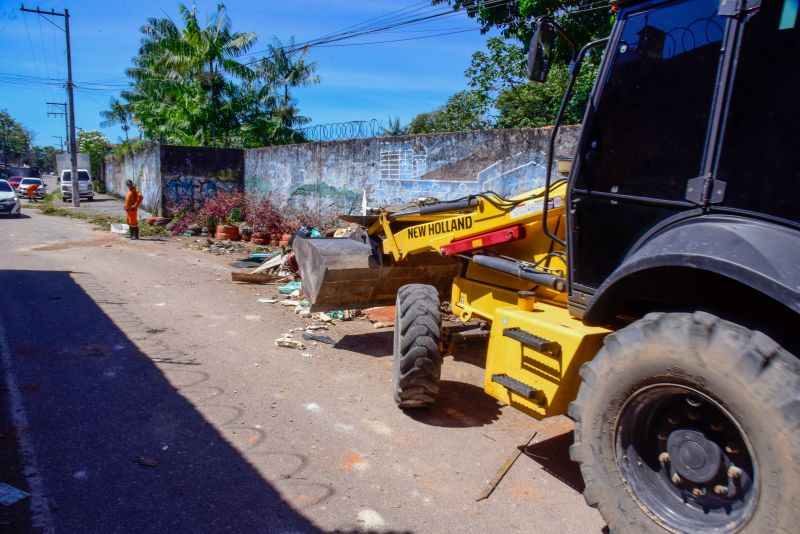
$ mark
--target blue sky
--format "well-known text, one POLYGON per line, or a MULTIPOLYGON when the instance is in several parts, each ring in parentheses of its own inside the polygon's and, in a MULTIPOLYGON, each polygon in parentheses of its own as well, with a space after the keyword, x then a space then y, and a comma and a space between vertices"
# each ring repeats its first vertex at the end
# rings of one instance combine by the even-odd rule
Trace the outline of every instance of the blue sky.
MULTIPOLYGON (((432 33, 472 30, 444 36, 409 41, 359 46, 311 48, 308 58, 317 62, 322 84, 295 92, 302 113, 312 118, 314 124, 399 117, 404 124, 417 114, 443 104, 450 95, 467 87, 464 72, 474 51, 482 49, 488 36, 480 34, 477 23, 461 12, 415 26, 341 43, 348 44, 417 37, 432 33)), ((70 10, 70 26, 72 37, 73 76, 77 84, 89 82, 118 86, 125 82, 124 71, 137 51, 140 38, 139 29, 149 17, 169 16, 177 21, 177 2, 148 0, 56 0, 50 3, 37 0, 41 9, 70 10)), ((444 6, 431 7, 417 0, 308 0, 280 1, 229 0, 226 4, 236 31, 256 31, 259 38, 255 50, 263 49, 275 35, 284 42, 293 36, 298 43, 319 37, 408 6, 413 6, 422 15, 444 11, 444 6)), ((39 16, 19 11, 20 0, 0 0, 0 73, 61 79, 66 77, 63 33, 39 16)), ((46 117, 46 101, 65 102, 66 94, 63 89, 10 85, 0 81, 0 109, 7 109, 13 117, 36 133, 36 144, 58 146, 59 141, 52 136, 64 136, 64 119, 46 117)), ((101 129, 99 112, 104 109, 113 92, 79 90, 76 94, 76 124, 85 130, 100 129, 114 142, 122 133, 118 128, 101 129)), ((196 4, 201 19, 214 10, 218 1, 197 0, 196 4)))

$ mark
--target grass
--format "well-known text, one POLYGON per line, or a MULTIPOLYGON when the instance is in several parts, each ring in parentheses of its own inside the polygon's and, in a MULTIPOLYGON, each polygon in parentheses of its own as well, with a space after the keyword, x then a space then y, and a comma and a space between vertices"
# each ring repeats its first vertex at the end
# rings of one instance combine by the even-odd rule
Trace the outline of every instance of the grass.
MULTIPOLYGON (((111 224, 115 224, 126 223, 126 218, 120 215, 115 215, 88 213, 56 206, 55 201, 61 199, 60 192, 58 191, 54 193, 46 195, 42 202, 34 203, 25 203, 22 207, 37 209, 44 215, 59 216, 69 218, 82 220, 94 225, 99 230, 109 231, 111 224)), ((165 237, 169 235, 167 231, 163 227, 150 225, 143 222, 140 226, 140 237, 165 237)))

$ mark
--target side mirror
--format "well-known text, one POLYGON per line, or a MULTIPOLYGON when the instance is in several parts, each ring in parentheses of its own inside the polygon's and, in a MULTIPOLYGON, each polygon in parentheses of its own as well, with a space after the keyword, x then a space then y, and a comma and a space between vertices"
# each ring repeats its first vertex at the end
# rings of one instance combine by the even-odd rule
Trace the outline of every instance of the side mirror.
POLYGON ((531 81, 542 83, 546 81, 549 72, 556 36, 556 30, 552 23, 544 19, 540 19, 530 43, 528 54, 528 76, 531 81))

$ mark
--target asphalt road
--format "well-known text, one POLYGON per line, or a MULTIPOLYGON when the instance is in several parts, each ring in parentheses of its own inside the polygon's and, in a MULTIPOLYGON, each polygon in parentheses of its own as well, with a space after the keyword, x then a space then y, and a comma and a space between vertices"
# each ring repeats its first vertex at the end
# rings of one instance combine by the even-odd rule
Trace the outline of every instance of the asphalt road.
POLYGON ((337 344, 311 346, 305 351, 274 347, 274 340, 292 328, 309 324, 284 306, 257 301, 276 292, 271 286, 236 285, 230 281, 230 259, 184 249, 182 241, 127 241, 74 220, 46 217, 27 209, 25 218, 0 220, 0 400, 0 480, 33 495, 0 510, 0 532, 120 533, 209 532, 309 532, 324 531, 594 533, 605 527, 598 513, 584 504, 579 470, 568 458, 572 424, 564 417, 538 422, 484 395, 479 346, 445 360, 441 401, 429 412, 409 415, 395 408, 391 395, 391 329, 376 330, 364 319, 339 324, 326 332, 337 344), (506 460, 533 436, 534 440, 487 500, 475 501, 506 460))

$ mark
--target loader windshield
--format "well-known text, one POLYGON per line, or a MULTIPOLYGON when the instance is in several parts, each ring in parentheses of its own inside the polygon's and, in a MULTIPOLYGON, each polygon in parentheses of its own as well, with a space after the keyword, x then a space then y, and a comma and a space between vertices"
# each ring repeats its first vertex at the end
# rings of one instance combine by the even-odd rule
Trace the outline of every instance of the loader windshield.
POLYGON ((630 14, 624 20, 621 36, 613 50, 613 65, 602 92, 603 96, 593 121, 593 150, 582 177, 582 182, 591 182, 590 188, 623 194, 679 200, 684 198, 686 180, 698 175, 715 80, 721 40, 724 32, 724 20, 717 15, 718 2, 714 0, 690 0, 651 10, 630 14))

